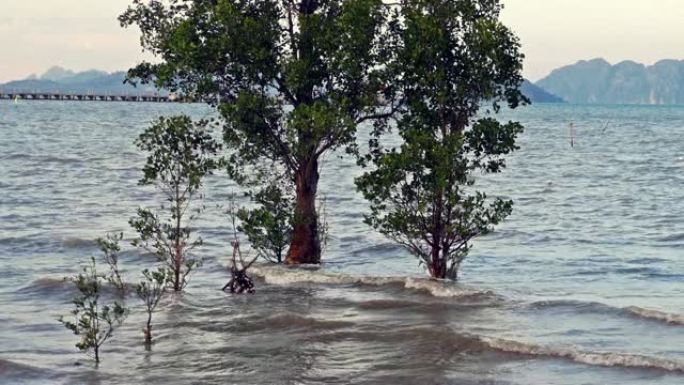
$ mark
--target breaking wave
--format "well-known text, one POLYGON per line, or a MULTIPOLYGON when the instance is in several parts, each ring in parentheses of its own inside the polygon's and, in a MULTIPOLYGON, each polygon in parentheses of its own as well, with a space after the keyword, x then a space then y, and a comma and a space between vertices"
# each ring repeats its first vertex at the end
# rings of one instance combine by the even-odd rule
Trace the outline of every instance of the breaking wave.
POLYGON ((62 246, 75 249, 90 248, 94 247, 96 244, 95 240, 91 239, 87 239, 75 237, 66 237, 61 242, 62 246))
POLYGON ((680 325, 684 325, 684 315, 665 312, 653 309, 649 309, 635 306, 624 307, 625 311, 633 315, 644 318, 661 321, 670 324, 680 325))
POLYGON ((539 301, 529 305, 534 309, 563 308, 568 308, 574 313, 585 313, 589 312, 596 313, 611 313, 619 315, 627 315, 653 321, 662 322, 673 325, 684 325, 684 315, 666 312, 658 310, 645 308, 636 306, 620 307, 616 307, 597 302, 590 302, 566 300, 539 301))
POLYGON ((306 331, 307 333, 319 331, 323 332, 341 329, 353 326, 354 323, 340 320, 330 320, 307 316, 303 316, 295 313, 287 312, 279 312, 267 316, 251 317, 241 317, 233 320, 229 323, 222 321, 224 320, 206 323, 192 322, 193 321, 173 323, 175 328, 182 327, 198 328, 203 331, 209 332, 226 333, 267 333, 273 330, 287 330, 291 332, 302 331, 306 331))
POLYGON ((73 283, 68 280, 63 278, 61 279, 56 278, 43 277, 34 280, 27 285, 17 290, 18 293, 23 294, 38 294, 43 295, 68 292, 73 290, 73 283))
POLYGON ((243 324, 243 331, 250 331, 264 329, 294 329, 303 328, 308 331, 315 330, 332 330, 352 326, 353 322, 348 322, 336 320, 325 320, 287 312, 280 312, 258 320, 254 320, 243 324))
POLYGON ((0 378, 24 378, 22 379, 36 377, 47 372, 47 370, 29 365, 18 363, 8 360, 0 358, 0 378))
POLYGON ((74 156, 63 155, 55 154, 36 154, 16 153, 12 153, 2 157, 6 160, 33 161, 43 163, 70 164, 84 163, 90 159, 84 159, 80 157, 74 156))
MULTIPOLYGON (((34 296, 40 297, 51 296, 57 296, 57 297, 69 295, 76 293, 77 289, 73 281, 68 278, 61 278, 43 277, 34 280, 28 284, 16 290, 17 294, 31 297, 34 296)), ((103 283, 103 293, 107 294, 111 294, 115 293, 115 288, 108 283, 103 283)), ((133 284, 125 282, 127 294, 132 294, 134 291, 133 284)))
POLYGON ((369 300, 358 302, 356 305, 358 308, 366 310, 380 310, 401 309, 412 308, 420 306, 424 304, 412 301, 399 300, 391 299, 376 299, 374 300, 369 300))
POLYGON ((645 369, 652 369, 676 372, 684 372, 684 361, 644 355, 609 352, 590 352, 577 350, 568 348, 564 349, 559 349, 504 339, 489 337, 480 337, 480 340, 490 348, 501 352, 525 355, 567 359, 576 362, 591 365, 600 366, 634 368, 645 369))
POLYGON ((375 286, 394 286, 428 293, 436 297, 442 297, 472 299, 497 299, 496 294, 490 291, 479 290, 470 288, 451 282, 426 278, 398 277, 356 276, 342 273, 331 273, 305 266, 294 268, 275 265, 258 265, 253 267, 251 271, 257 276, 263 278, 268 284, 285 285, 300 283, 333 284, 353 284, 375 286))

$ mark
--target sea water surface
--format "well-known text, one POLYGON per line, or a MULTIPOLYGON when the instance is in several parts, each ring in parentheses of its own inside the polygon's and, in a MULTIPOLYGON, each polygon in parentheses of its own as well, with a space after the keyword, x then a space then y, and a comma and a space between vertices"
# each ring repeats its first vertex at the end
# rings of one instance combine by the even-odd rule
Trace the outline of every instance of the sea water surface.
POLYGON ((213 111, 202 105, 86 102, 25 101, 15 104, 3 100, 0 109, 0 384, 581 384, 684 384, 684 107, 535 105, 501 115, 502 119, 519 119, 527 128, 519 140, 520 150, 509 158, 508 169, 496 176, 478 176, 478 184, 492 195, 508 196, 515 201, 514 214, 491 235, 478 239, 462 269, 460 284, 429 281, 413 257, 364 225, 361 219, 368 205, 354 189, 353 178, 362 172, 352 159, 329 155, 323 163, 320 189, 330 233, 321 270, 286 269, 265 265, 256 267, 257 291, 255 295, 233 296, 219 291, 226 281, 231 225, 223 212, 232 193, 240 191, 222 172, 206 180, 206 211, 196 225, 206 243, 197 253, 205 262, 183 295, 166 297, 155 317, 156 343, 147 351, 142 344, 143 311, 133 296, 126 299, 133 313, 103 348, 100 368, 74 347, 77 338, 55 320, 70 311, 73 288, 61 279, 76 272, 90 255, 98 255, 94 239, 109 231, 124 231, 126 242, 120 259, 128 282, 138 281, 141 269, 155 263, 127 243, 135 236, 126 223, 138 206, 154 206, 154 190, 136 185, 144 159, 132 141, 156 116, 186 113, 200 119, 213 111), (570 145, 569 123, 574 121, 574 147, 570 145))

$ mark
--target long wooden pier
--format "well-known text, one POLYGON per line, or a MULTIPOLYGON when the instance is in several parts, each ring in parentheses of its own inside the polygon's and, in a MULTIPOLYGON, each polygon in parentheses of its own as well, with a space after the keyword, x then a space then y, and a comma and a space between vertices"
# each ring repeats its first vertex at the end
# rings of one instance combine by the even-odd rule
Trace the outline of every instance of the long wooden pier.
POLYGON ((62 93, 54 92, 50 93, 40 92, 5 92, 0 90, 0 99, 13 100, 39 100, 62 101, 96 101, 119 102, 155 102, 159 103, 166 102, 181 102, 182 100, 173 96, 149 95, 144 94, 130 95, 99 94, 89 93, 85 94, 73 93, 62 93))

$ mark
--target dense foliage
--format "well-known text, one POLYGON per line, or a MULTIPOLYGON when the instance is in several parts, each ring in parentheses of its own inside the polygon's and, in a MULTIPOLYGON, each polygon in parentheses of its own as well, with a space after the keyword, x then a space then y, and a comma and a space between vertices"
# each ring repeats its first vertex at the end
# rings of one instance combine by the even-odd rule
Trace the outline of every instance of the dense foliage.
POLYGON ((259 256, 270 262, 277 263, 282 263, 288 247, 291 241, 293 224, 293 200, 277 185, 269 185, 253 195, 253 200, 258 206, 251 210, 243 208, 236 213, 241 222, 238 230, 247 236, 252 249, 256 250, 259 256))
POLYGON ((263 186, 284 179, 296 195, 291 215, 293 230, 286 258, 287 263, 319 263, 321 250, 316 199, 319 176, 319 160, 322 154, 344 147, 349 152, 356 153, 356 127, 362 122, 373 121, 381 128, 395 106, 381 107, 389 92, 385 61, 391 56, 388 52, 386 20, 389 8, 380 0, 265 0, 170 0, 136 0, 119 19, 123 26, 140 27, 142 48, 158 58, 156 63, 142 63, 129 72, 129 77, 185 94, 217 106, 223 124, 224 140, 233 152, 229 163, 229 173, 237 180, 257 178, 263 186), (269 171, 255 173, 255 168, 269 171))

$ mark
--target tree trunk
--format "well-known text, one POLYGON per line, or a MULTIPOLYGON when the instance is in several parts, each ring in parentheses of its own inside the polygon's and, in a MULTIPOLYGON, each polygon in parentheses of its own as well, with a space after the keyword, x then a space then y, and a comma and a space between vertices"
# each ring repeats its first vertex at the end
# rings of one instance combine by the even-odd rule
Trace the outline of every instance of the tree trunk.
POLYGON ((180 247, 177 243, 175 252, 176 252, 175 260, 174 273, 174 291, 178 292, 179 291, 181 290, 180 273, 181 267, 181 256, 180 247))
POLYGON ((431 277, 436 278, 442 279, 446 278, 446 261, 443 261, 441 258, 433 256, 432 259, 431 265, 429 269, 429 274, 430 272, 431 277))
POLYGON ((443 200, 443 189, 438 187, 435 195, 435 199, 433 211, 432 226, 432 240, 430 273, 433 278, 438 278, 443 279, 446 275, 446 260, 444 260, 440 254, 441 250, 441 245, 444 234, 443 235, 444 226, 442 219, 444 207, 443 200))
POLYGON ((296 191, 296 200, 292 240, 286 258, 286 264, 316 264, 320 263, 321 249, 316 208, 316 197, 319 174, 317 157, 310 160, 298 170, 295 177, 296 191))
POLYGON ((145 344, 147 345, 151 344, 152 340, 151 323, 152 313, 148 311, 148 317, 145 330, 144 331, 145 344))
POLYGON ((174 275, 175 273, 174 282, 174 291, 178 292, 181 290, 180 273, 182 261, 181 247, 180 242, 181 220, 181 210, 180 206, 181 202, 180 193, 179 183, 177 182, 175 186, 175 201, 176 229, 175 227, 176 234, 175 245, 174 275))

